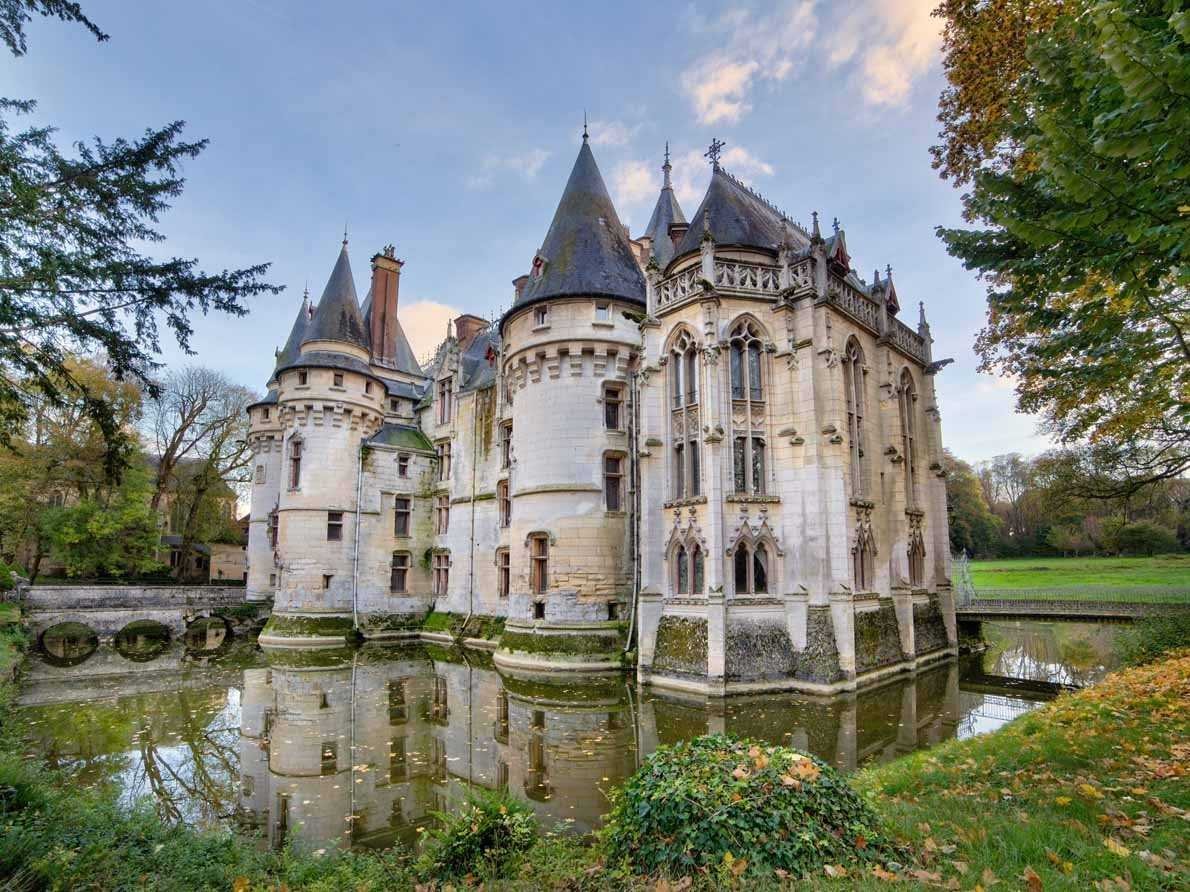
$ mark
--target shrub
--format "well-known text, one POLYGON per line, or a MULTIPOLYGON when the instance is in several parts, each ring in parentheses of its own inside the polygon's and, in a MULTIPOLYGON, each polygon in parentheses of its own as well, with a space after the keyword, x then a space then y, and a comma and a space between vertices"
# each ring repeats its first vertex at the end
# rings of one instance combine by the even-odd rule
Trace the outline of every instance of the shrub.
POLYGON ((1121 553, 1127 554, 1152 556, 1156 554, 1173 553, 1181 549, 1174 532, 1163 526, 1149 522, 1138 522, 1123 526, 1115 535, 1115 545, 1121 553))
POLYGON ((418 873, 439 880, 456 879, 468 876, 495 878, 505 874, 535 842, 537 833, 535 816, 528 806, 506 795, 483 792, 474 794, 457 812, 434 814, 441 824, 431 831, 418 864, 418 873))
POLYGON ((1114 641, 1114 649, 1124 665, 1136 665, 1154 661, 1170 651, 1190 647, 1190 613, 1180 613, 1169 615, 1154 616, 1137 621, 1133 626, 1118 633, 1114 641))
POLYGON ((820 872, 825 865, 860 861, 881 862, 897 854, 881 831, 878 817, 838 773, 820 760, 788 748, 712 734, 658 749, 612 798, 613 808, 602 833, 609 860, 644 875, 685 876, 704 869, 765 878, 780 870, 794 876, 820 872))

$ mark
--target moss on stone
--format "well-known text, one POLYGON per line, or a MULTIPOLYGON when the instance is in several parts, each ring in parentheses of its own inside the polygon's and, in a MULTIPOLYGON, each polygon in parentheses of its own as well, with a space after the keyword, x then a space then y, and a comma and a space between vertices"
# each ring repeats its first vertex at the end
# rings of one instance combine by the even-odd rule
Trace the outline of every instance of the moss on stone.
POLYGON ((658 626, 653 664, 653 670, 658 672, 700 676, 707 675, 707 620, 695 617, 663 616, 658 626))
POLYGON ((286 669, 313 669, 349 666, 356 651, 351 647, 345 645, 341 647, 312 648, 308 649, 298 648, 264 648, 268 664, 271 668, 286 669))
POLYGON ((483 616, 476 614, 461 627, 461 635, 465 638, 472 638, 496 641, 501 637, 504 631, 505 619, 501 617, 483 616))
POLYGON ((896 664, 905 658, 901 648, 899 628, 894 606, 890 604, 883 604, 875 610, 857 612, 854 617, 856 670, 859 674, 896 664))
POLYGON ((372 613, 364 616, 361 620, 360 631, 366 634, 391 631, 414 631, 421 627, 424 617, 419 613, 398 613, 382 614, 372 613))
POLYGON ((337 615, 317 616, 282 615, 274 613, 265 625, 262 635, 286 638, 346 637, 353 632, 351 617, 337 615))
POLYGON ((458 632, 461 628, 465 618, 457 614, 434 611, 427 615, 421 625, 422 631, 445 633, 457 638, 458 632))
POLYGON ((500 650, 540 655, 554 654, 572 656, 609 655, 617 658, 621 645, 620 635, 578 634, 555 634, 505 631, 500 640, 500 650))
POLYGON ((625 684, 622 676, 597 674, 583 677, 580 683, 576 683, 573 676, 555 679, 540 676, 526 677, 516 674, 505 674, 500 677, 505 689, 510 694, 527 700, 538 701, 600 704, 610 702, 620 702, 626 698, 625 684))

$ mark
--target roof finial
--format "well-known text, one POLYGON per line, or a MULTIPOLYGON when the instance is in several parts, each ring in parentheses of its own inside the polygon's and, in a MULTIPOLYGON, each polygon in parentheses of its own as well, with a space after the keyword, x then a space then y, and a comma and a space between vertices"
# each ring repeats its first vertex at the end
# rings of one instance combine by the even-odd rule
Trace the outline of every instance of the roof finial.
POLYGON ((892 269, 891 264, 886 264, 886 275, 888 280, 891 281, 892 277, 892 269))
POLYGON ((670 152, 668 139, 666 139, 664 157, 664 161, 662 168, 664 177, 663 188, 671 188, 671 174, 672 166, 670 162, 670 152))
POLYGON ((815 209, 812 213, 812 237, 815 239, 821 239, 821 234, 819 226, 818 213, 815 209))
POLYGON ((836 236, 839 234, 840 228, 840 224, 839 220, 836 215, 833 219, 833 230, 836 236))
POLYGON ((348 227, 346 222, 345 222, 342 244, 345 248, 348 244, 348 227))
POLYGON ((928 325, 924 308, 924 301, 919 301, 919 328, 925 327, 928 325))
POLYGON ((727 144, 714 137, 708 151, 703 155, 711 161, 714 170, 720 170, 720 157, 723 149, 727 144))
POLYGON ((309 299, 308 278, 305 282, 303 296, 303 304, 308 303, 309 299))
POLYGON ((878 268, 875 268, 874 271, 874 281, 873 279, 875 285, 879 285, 880 281, 880 273, 878 268))
POLYGON ((584 108, 584 118, 582 138, 585 143, 589 137, 588 126, 587 113, 584 108))

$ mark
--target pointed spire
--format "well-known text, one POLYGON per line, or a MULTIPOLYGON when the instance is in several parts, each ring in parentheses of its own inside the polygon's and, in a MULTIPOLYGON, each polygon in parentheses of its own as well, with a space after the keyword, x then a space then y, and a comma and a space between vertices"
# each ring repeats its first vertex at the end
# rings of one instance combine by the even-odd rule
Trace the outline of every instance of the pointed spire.
POLYGON ((590 147, 589 140, 584 139, 548 231, 534 261, 534 273, 514 305, 514 309, 534 301, 565 295, 598 295, 619 298, 643 304, 645 296, 645 283, 630 243, 613 204, 590 147))
POLYGON ((584 143, 588 142, 589 137, 588 126, 587 113, 584 108, 583 121, 583 129, 582 138, 584 143))
POLYGON ((873 286, 879 286, 881 281, 880 278, 880 273, 878 268, 875 268, 874 271, 873 286))
POLYGON ((674 255, 674 245, 669 233, 670 226, 676 223, 683 224, 687 222, 672 187, 671 176, 670 149, 668 139, 665 144, 664 161, 662 166, 663 178, 663 185, 644 234, 651 239, 652 257, 658 268, 664 269, 674 255))
POLYGON ((334 267, 302 342, 317 340, 336 340, 367 348, 369 347, 369 338, 363 323, 357 298, 345 239, 334 267))
POLYGON ((348 244, 348 226, 345 221, 344 230, 342 245, 345 249, 348 244))
POLYGON ((924 301, 919 301, 919 329, 927 328, 928 325, 924 308, 924 301))
POLYGON ((276 353, 276 370, 294 363, 300 354, 300 348, 310 321, 310 305, 307 287, 304 293, 303 299, 284 347, 276 353))
POLYGON ((666 139, 664 157, 664 162, 662 166, 663 176, 663 189, 672 189, 671 176, 672 166, 670 162, 670 152, 668 139, 666 139))
POLYGON ((818 213, 815 209, 812 213, 812 235, 813 239, 818 240, 822 238, 819 225, 818 213))

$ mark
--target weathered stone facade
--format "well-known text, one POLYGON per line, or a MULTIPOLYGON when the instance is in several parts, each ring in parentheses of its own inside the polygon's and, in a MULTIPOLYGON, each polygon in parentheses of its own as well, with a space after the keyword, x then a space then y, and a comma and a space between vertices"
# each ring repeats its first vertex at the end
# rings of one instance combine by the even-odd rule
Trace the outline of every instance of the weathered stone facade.
POLYGON ((249 546, 249 597, 275 599, 275 619, 262 637, 265 645, 336 643, 353 627, 369 637, 409 637, 429 611, 506 619, 495 662, 506 670, 615 669, 630 648, 645 683, 709 693, 784 688, 828 690, 852 687, 955 649, 940 428, 928 325, 905 326, 890 272, 867 283, 852 268, 845 233, 797 225, 715 164, 707 195, 688 225, 669 184, 669 165, 651 228, 634 240, 620 223, 585 139, 549 231, 498 326, 464 315, 424 370, 414 359, 395 318, 400 262, 389 250, 374 256, 372 285, 361 309, 344 248, 317 309, 303 304, 264 401, 250 409, 256 458, 249 546))

